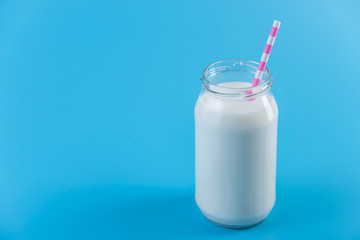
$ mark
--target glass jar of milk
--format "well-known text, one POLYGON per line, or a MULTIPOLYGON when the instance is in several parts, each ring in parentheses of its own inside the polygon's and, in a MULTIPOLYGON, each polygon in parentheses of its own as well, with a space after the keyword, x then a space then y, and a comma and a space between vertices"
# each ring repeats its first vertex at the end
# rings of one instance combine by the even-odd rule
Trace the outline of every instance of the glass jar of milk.
POLYGON ((223 226, 240 228, 253 226, 265 219, 273 207, 275 202, 276 162, 277 132, 278 108, 270 89, 272 82, 270 71, 266 68, 260 84, 252 88, 251 84, 259 63, 248 60, 236 59, 215 62, 206 67, 201 78, 203 89, 197 101, 195 108, 195 176, 196 180, 195 191, 195 198, 198 206, 204 215, 211 221, 223 226))

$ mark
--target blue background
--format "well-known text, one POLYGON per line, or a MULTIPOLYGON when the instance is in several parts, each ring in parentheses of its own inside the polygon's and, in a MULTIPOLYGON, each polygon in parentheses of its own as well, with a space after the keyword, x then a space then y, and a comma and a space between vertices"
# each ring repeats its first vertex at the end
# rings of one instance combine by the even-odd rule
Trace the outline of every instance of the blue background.
POLYGON ((0 1, 0 239, 185 239, 360 239, 360 119, 358 67, 360 53, 359 2, 329 1, 77 1, 4 1, 0 1), (245 230, 230 230, 219 227, 207 221, 197 208, 194 199, 194 129, 193 108, 201 88, 200 76, 204 67, 213 61, 229 58, 243 58, 259 60, 274 19, 280 20, 282 24, 268 65, 274 76, 273 92, 279 105, 278 163, 277 174, 277 202, 269 217, 258 226, 245 230))

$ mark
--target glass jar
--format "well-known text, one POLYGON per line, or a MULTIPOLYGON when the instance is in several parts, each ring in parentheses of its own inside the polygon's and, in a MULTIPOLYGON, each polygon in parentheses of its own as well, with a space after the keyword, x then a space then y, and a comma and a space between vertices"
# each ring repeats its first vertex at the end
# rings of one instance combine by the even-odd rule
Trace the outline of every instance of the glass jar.
POLYGON ((258 63, 253 61, 241 59, 232 59, 215 62, 206 67, 201 77, 203 89, 200 94, 195 107, 195 197, 197 205, 205 216, 211 221, 226 227, 250 227, 260 222, 267 217, 274 205, 275 201, 276 161, 278 109, 270 88, 273 82, 269 69, 265 69, 261 83, 253 88, 251 84, 257 69, 258 63))

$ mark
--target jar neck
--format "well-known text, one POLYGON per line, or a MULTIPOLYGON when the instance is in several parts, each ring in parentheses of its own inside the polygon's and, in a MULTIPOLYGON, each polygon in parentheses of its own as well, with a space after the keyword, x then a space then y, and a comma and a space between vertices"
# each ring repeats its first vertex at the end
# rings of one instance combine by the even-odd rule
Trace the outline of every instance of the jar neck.
POLYGON ((256 86, 252 86, 251 84, 256 72, 259 63, 250 60, 240 59, 228 59, 215 62, 207 66, 204 70, 201 77, 203 89, 207 92, 224 97, 251 98, 266 92, 270 89, 273 80, 269 69, 265 68, 260 84, 256 86))

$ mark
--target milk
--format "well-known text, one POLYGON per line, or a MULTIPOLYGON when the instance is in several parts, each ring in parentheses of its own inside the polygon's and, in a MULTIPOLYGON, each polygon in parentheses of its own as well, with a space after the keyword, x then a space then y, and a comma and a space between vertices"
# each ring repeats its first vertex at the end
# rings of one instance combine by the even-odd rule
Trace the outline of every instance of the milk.
MULTIPOLYGON (((270 212, 275 202, 276 154, 278 109, 272 94, 268 91, 255 96, 252 100, 221 96, 204 91, 199 97, 195 107, 195 161, 196 187, 195 196, 197 204, 204 215, 210 220, 221 225, 232 227, 249 227, 263 220, 270 212)), ((227 82, 219 85, 224 87, 237 88, 250 87, 251 83, 237 82, 227 82)))

